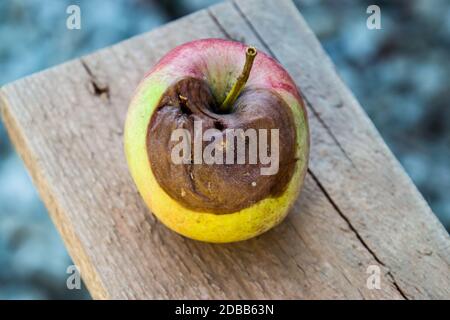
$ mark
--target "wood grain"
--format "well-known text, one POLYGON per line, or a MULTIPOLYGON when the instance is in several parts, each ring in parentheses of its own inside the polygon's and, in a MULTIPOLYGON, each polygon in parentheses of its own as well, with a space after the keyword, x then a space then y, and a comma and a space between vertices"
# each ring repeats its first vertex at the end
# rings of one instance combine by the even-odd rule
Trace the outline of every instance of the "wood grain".
POLYGON ((305 298, 406 299, 450 298, 450 239, 406 174, 386 146, 358 103, 336 74, 333 65, 291 1, 243 0, 225 3, 191 15, 153 31, 10 84, 1 89, 1 112, 11 138, 32 176, 49 211, 93 297, 101 299, 186 298, 305 298), (145 73, 162 55, 175 46, 190 40, 208 37, 230 38, 253 44, 275 57, 288 69, 307 100, 312 137, 311 162, 304 189, 294 208, 284 223, 256 239, 228 245, 212 245, 186 239, 168 230, 146 209, 128 173, 122 146, 123 125, 129 101, 135 87, 145 73), (366 285, 368 265, 378 265, 381 269, 381 290, 369 290, 366 285))

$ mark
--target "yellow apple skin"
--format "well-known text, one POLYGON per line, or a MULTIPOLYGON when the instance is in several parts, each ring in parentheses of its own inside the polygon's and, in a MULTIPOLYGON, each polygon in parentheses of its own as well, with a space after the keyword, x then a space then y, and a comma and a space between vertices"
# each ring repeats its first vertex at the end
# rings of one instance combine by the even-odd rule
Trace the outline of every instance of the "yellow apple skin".
POLYGON ((210 86, 217 100, 221 102, 226 94, 225 88, 237 78, 245 61, 246 46, 238 42, 218 39, 203 39, 187 43, 172 50, 148 73, 138 87, 130 104, 125 125, 124 139, 125 153, 132 177, 142 197, 155 216, 164 224, 175 232, 195 240, 217 243, 224 243, 245 240, 256 236, 268 230, 282 221, 297 198, 302 186, 307 167, 309 151, 309 132, 305 107, 292 79, 278 62, 261 52, 257 55, 246 87, 265 88, 276 91, 291 108, 296 126, 296 155, 297 159, 295 171, 282 196, 266 198, 245 209, 230 214, 216 214, 212 212, 199 212, 186 208, 173 199, 161 188, 152 171, 147 152, 147 132, 150 119, 166 89, 180 79, 189 76, 205 80, 210 86))

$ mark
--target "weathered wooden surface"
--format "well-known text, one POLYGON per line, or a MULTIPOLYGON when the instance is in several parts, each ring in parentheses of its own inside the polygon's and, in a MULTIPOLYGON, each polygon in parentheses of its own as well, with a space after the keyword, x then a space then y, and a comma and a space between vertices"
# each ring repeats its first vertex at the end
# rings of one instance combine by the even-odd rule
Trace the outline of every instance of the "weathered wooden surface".
POLYGON ((384 143, 358 103, 336 74, 333 65, 291 1, 238 0, 221 4, 182 19, 151 32, 8 85, 1 89, 3 118, 13 142, 24 160, 57 227, 94 298, 321 298, 392 299, 450 298, 450 240, 449 236, 384 143), (145 72, 166 52, 175 46, 190 40, 209 37, 231 38, 255 45, 278 59, 292 75, 307 100, 312 137, 311 161, 304 190, 287 220, 273 230, 255 239, 235 244, 213 245, 188 240, 168 230, 148 212, 137 192, 127 169, 122 146, 123 126, 128 103, 135 87, 145 72), (368 265, 378 265, 381 269, 381 290, 369 290, 366 285, 368 265))

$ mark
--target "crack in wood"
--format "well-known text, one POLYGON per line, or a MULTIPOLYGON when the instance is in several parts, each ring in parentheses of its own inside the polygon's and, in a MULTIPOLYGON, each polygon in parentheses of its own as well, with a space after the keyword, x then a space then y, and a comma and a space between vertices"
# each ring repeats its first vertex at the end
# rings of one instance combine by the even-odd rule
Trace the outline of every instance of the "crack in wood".
POLYGON ((213 21, 218 27, 223 34, 224 34, 227 39, 231 40, 235 40, 226 30, 218 20, 217 18, 212 11, 211 8, 208 8, 207 11, 208 14, 213 21))
POLYGON ((326 123, 322 118, 320 114, 312 105, 312 104, 308 98, 304 95, 302 95, 308 107, 317 119, 319 122, 327 132, 333 141, 337 146, 344 156, 350 163, 355 170, 359 172, 358 168, 356 166, 353 161, 344 149, 332 131, 326 123))
POLYGON ((395 287, 396 289, 405 300, 409 300, 408 296, 406 294, 401 288, 398 284, 390 271, 388 271, 387 274, 391 279, 391 281, 395 287))
POLYGON ((276 57, 268 44, 261 36, 254 26, 241 9, 237 3, 233 0, 231 3, 235 9, 245 22, 256 37, 270 54, 276 59, 276 57))
POLYGON ((86 62, 81 58, 79 59, 82 65, 88 75, 90 79, 89 86, 88 85, 89 92, 90 92, 94 95, 99 97, 107 101, 108 103, 110 100, 110 89, 108 85, 101 82, 98 79, 92 71, 86 62))
MULTIPOLYGON (((347 216, 343 212, 332 198, 325 188, 320 182, 313 172, 308 167, 308 172, 319 188, 325 196, 336 211, 342 218, 347 224, 350 229, 355 235, 360 242, 372 256, 375 260, 378 263, 382 266, 388 269, 388 268, 375 253, 364 240, 361 236, 357 230, 352 224, 347 216)), ((390 279, 392 283, 399 293, 404 299, 408 300, 408 298, 396 281, 394 277, 391 272, 392 271, 387 270, 387 275, 390 279)))

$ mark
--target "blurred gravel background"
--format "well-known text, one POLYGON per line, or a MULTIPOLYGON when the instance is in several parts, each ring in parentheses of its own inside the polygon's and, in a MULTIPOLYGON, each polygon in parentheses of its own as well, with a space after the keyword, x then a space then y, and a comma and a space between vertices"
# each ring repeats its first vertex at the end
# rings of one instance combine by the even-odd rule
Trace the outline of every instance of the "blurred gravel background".
MULTIPOLYGON (((450 230, 450 29, 450 0, 366 1, 296 0, 297 5, 335 63, 340 74, 353 91, 391 148, 446 228, 450 230), (366 25, 366 9, 371 3, 381 6, 382 30, 367 30, 366 25)), ((122 0, 109 1, 103 0, 78 1, 72 0, 1 0, 0 5, 0 85, 146 31, 179 17, 217 2, 213 0, 138 1, 122 0), (82 30, 70 31, 65 28, 66 9, 71 3, 81 6, 82 30)), ((0 299, 67 299, 90 298, 86 290, 67 290, 66 285, 66 268, 72 263, 30 180, 21 161, 11 146, 4 128, 0 122, 0 299)))

